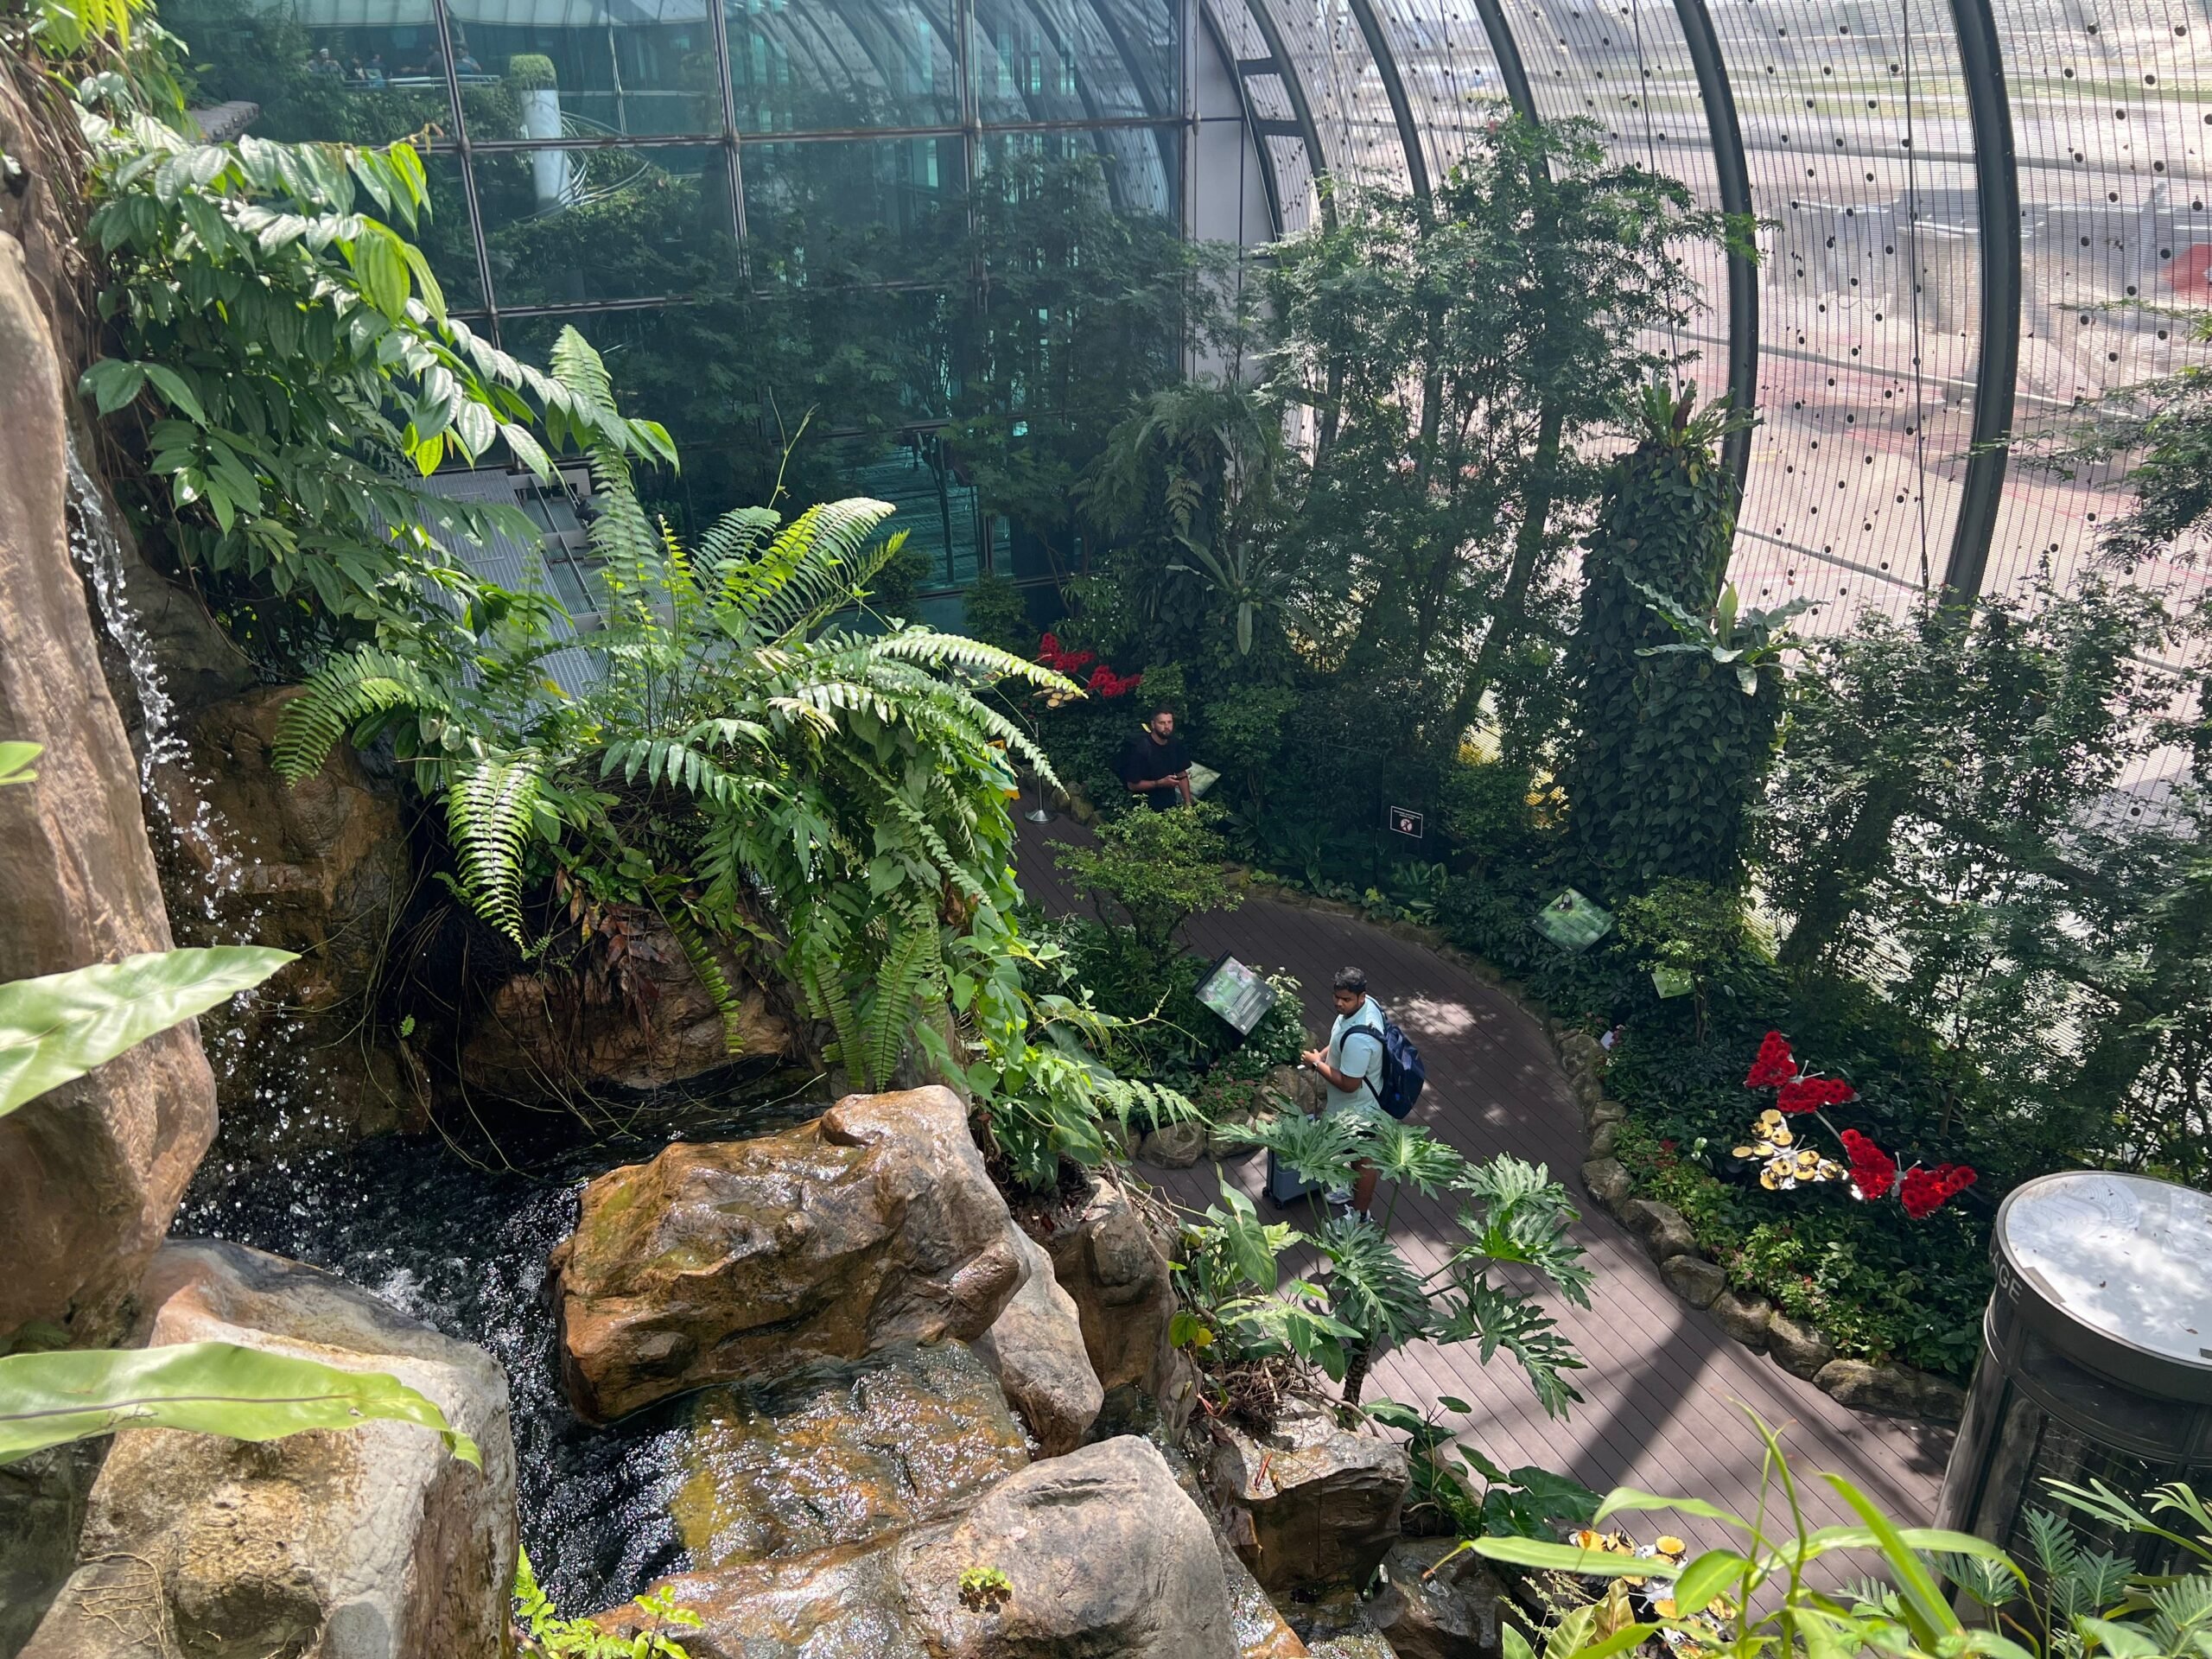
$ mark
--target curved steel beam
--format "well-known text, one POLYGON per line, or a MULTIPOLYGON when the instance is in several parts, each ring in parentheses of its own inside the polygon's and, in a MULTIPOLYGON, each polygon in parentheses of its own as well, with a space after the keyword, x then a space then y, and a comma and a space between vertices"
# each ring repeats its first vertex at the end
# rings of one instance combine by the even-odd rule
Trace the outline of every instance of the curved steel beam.
POLYGON ((1977 368, 1970 448, 1952 548, 1943 578, 1947 602, 1971 604, 1980 597, 2006 469, 2017 381, 2022 282, 2021 209, 2016 156, 1999 41, 1990 0, 1953 0, 1953 10, 1970 111, 1980 248, 1980 358, 1977 368))
MULTIPOLYGON (((1335 219, 1333 201, 1325 185, 1329 171, 1329 158, 1322 146, 1300 69, 1290 54, 1286 39, 1273 12, 1270 0, 1243 0, 1244 5, 1277 67, 1278 75, 1292 108, 1293 118, 1308 156, 1309 171, 1314 181, 1324 224, 1333 228, 1335 219)), ((1264 150, 1264 137, 1259 142, 1264 150)))
POLYGON ((1199 0, 1198 15, 1208 42, 1234 83, 1246 137, 1256 154, 1268 214, 1270 240, 1280 240, 1285 232, 1280 183, 1265 136, 1262 131, 1246 77, 1236 67, 1238 62, 1226 39, 1211 0, 1199 0))
POLYGON ((1432 196, 1430 179, 1418 129, 1413 118, 1402 79, 1372 0, 1348 0, 1351 10, 1378 70, 1404 153, 1410 187, 1415 198, 1426 205, 1432 196))
MULTIPOLYGON (((1748 233, 1753 212, 1746 156, 1732 92, 1713 21, 1704 0, 1674 0, 1705 106, 1722 209, 1748 233)), ((1729 395, 1732 410, 1746 415, 1755 408, 1758 395, 1758 310, 1756 264, 1749 251, 1732 248, 1727 257, 1729 295, 1729 395)), ((1747 423, 1729 432, 1723 442, 1722 461, 1734 480, 1738 501, 1743 499, 1750 460, 1751 429, 1747 423)))
POLYGON ((1476 9, 1503 80, 1509 100, 1515 112, 1530 125, 1541 124, 1526 71, 1525 64, 1499 0, 1476 0, 1476 9))

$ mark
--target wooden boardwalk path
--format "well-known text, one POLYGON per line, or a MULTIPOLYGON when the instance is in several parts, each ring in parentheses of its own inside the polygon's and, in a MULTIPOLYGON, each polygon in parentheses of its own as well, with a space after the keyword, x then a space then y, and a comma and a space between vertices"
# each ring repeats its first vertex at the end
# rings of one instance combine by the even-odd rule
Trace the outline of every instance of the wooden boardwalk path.
MULTIPOLYGON (((1423 1052, 1429 1082, 1414 1117, 1471 1158, 1505 1152, 1547 1166, 1570 1187, 1584 1216, 1574 1230, 1597 1278, 1589 1310, 1554 1301, 1550 1309, 1589 1367, 1571 1377, 1584 1401, 1563 1421, 1548 1420, 1509 1359, 1482 1367, 1474 1347, 1418 1344, 1377 1359, 1366 1393, 1426 1408, 1447 1394, 1474 1404, 1473 1428, 1465 1438, 1504 1467, 1531 1463, 1566 1473, 1601 1491, 1617 1484, 1707 1499, 1748 1516, 1758 1501, 1763 1451, 1740 1407, 1780 1427, 1813 1525, 1855 1518, 1815 1471, 1840 1473, 1904 1524, 1931 1524, 1950 1433, 1847 1409, 1726 1336, 1708 1316, 1676 1299, 1635 1239, 1580 1192, 1581 1132, 1579 1110, 1543 1031, 1514 1001, 1431 951, 1361 921, 1252 898, 1236 912, 1193 918, 1185 941, 1203 956, 1230 951, 1249 964, 1296 976, 1303 988, 1308 1029, 1326 1032, 1330 976, 1348 963, 1365 969, 1373 992, 1423 1052)), ((1056 914, 1087 909, 1054 868, 1049 842, 1086 834, 1063 817, 1043 827, 1024 824, 1017 869, 1031 899, 1056 914)), ((1391 1231, 1400 1247, 1424 1272, 1440 1264, 1458 1233, 1445 1204, 1408 1193, 1398 1202, 1391 1231)), ((1136 1171, 1175 1203, 1198 1209, 1219 1197, 1212 1163, 1185 1172, 1136 1171)), ((1262 1154, 1228 1160, 1222 1173, 1256 1198, 1264 1178, 1262 1154)), ((1718 1544, 1721 1529, 1705 1522, 1669 1522, 1692 1540, 1718 1544)))

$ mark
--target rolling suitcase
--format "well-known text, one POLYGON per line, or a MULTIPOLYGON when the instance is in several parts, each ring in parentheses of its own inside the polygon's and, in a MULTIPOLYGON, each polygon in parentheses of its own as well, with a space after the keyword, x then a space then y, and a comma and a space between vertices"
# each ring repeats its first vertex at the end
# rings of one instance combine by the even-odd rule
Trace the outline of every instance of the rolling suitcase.
POLYGON ((1270 1202, 1279 1210, 1287 1209, 1321 1190, 1318 1185, 1302 1182, 1292 1169, 1280 1162, 1276 1154, 1272 1151, 1268 1154, 1266 1193, 1270 1202))

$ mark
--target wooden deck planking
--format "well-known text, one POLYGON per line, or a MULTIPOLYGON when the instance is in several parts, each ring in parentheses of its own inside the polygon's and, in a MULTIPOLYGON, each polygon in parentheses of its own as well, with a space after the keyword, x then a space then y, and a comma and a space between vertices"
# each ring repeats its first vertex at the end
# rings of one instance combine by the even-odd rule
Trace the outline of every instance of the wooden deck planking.
MULTIPOLYGON (((1547 1419, 1518 1371, 1503 1357, 1484 1369, 1471 1346, 1421 1344, 1377 1358, 1367 1393, 1425 1408, 1448 1393, 1476 1407, 1466 1440, 1503 1465, 1534 1464, 1567 1473, 1601 1491, 1618 1484, 1705 1498, 1745 1514, 1758 1503, 1763 1450, 1738 1402, 1783 1429, 1812 1524, 1851 1521, 1847 1505, 1812 1472, 1836 1471, 1906 1523, 1930 1522, 1949 1442, 1948 1432, 1849 1410, 1727 1338, 1709 1317, 1676 1299, 1631 1235, 1587 1202, 1574 1232, 1596 1276, 1590 1310, 1547 1299, 1562 1332, 1588 1363, 1571 1378, 1584 1400, 1563 1420, 1547 1419)), ((1202 956, 1224 953, 1299 978, 1309 1028, 1326 1030, 1330 976, 1352 962, 1366 969, 1373 991, 1423 1051, 1430 1081, 1414 1119, 1472 1158, 1503 1152, 1547 1166, 1578 1195, 1582 1144, 1580 1113, 1542 1030, 1513 1001, 1430 950, 1358 920, 1252 898, 1237 911, 1192 918, 1184 936, 1202 956)), ((1089 910, 1053 866, 1049 843, 1085 836, 1063 817, 1046 826, 1023 825, 1017 871, 1031 899, 1055 914, 1089 910)), ((1457 1236, 1451 1205, 1409 1192, 1400 1196, 1391 1232, 1410 1261, 1425 1270, 1441 1262, 1457 1236)), ((1215 1165, 1179 1172, 1138 1171, 1175 1203, 1198 1209, 1218 1198, 1215 1165)), ((1220 1173, 1256 1198, 1265 1175, 1262 1154, 1227 1160, 1220 1173)), ((1716 1525, 1676 1516, 1669 1524, 1697 1541, 1720 1542, 1716 1525)))

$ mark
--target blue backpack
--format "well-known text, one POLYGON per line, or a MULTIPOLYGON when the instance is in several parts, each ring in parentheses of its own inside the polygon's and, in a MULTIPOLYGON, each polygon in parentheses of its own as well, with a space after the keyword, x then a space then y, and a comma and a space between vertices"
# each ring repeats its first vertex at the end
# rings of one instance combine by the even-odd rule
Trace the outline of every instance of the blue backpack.
MULTIPOLYGON (((1379 1033, 1382 1054, 1382 1077, 1379 1088, 1369 1083, 1382 1109, 1395 1119, 1407 1119, 1418 1100, 1426 1083, 1426 1066, 1419 1052, 1398 1026, 1385 1015, 1379 1033)), ((1375 1033, 1372 1025, 1353 1028, 1375 1033)))

